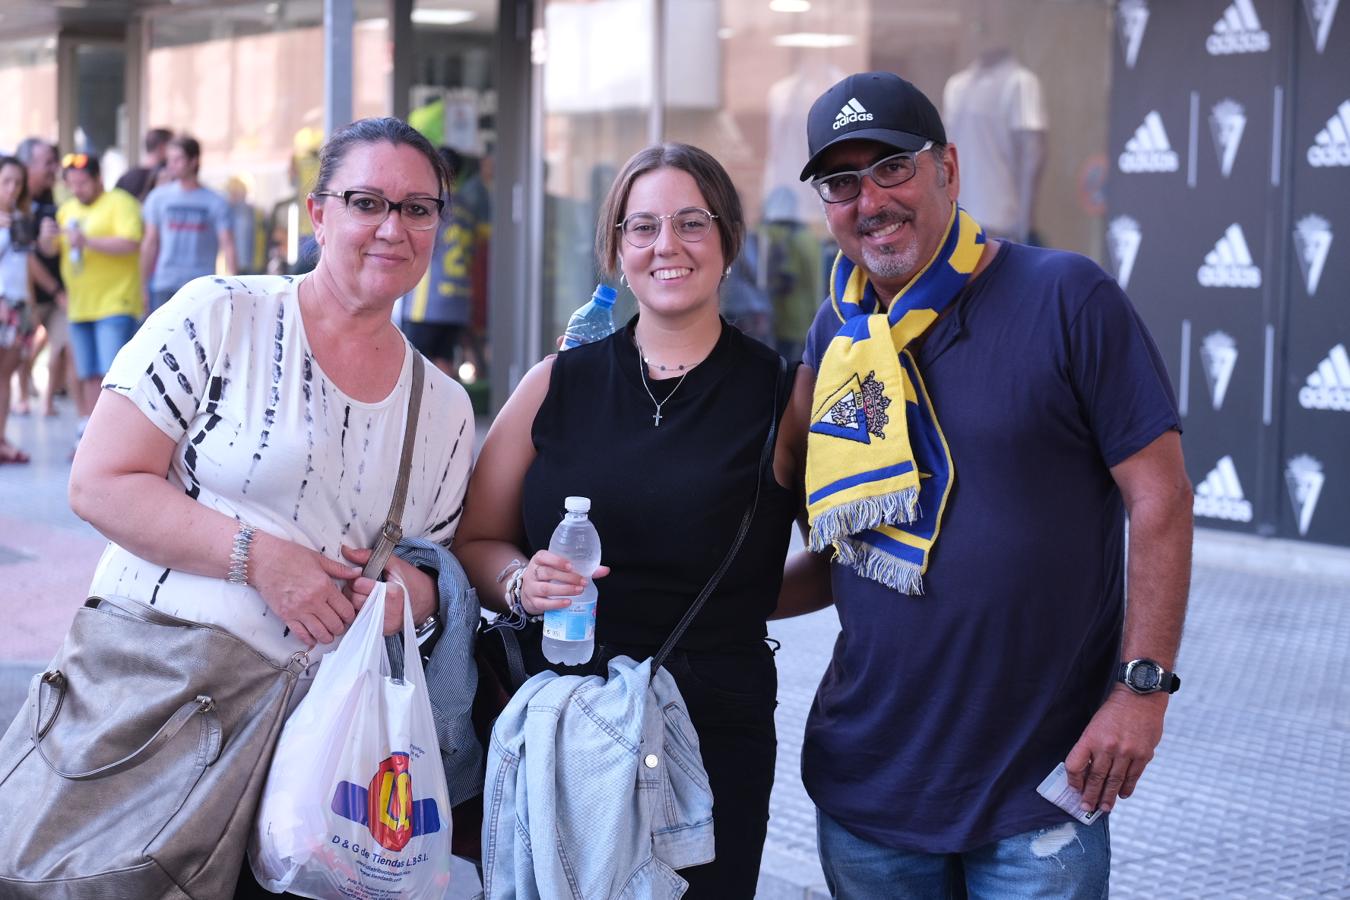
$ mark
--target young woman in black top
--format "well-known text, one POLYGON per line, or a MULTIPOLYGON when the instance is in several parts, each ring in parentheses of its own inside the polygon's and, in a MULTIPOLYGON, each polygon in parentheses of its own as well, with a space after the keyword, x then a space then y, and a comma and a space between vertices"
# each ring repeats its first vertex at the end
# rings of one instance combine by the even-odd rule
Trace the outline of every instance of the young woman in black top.
MULTIPOLYGON (((546 547, 569 495, 586 496, 603 546, 595 656, 584 666, 557 672, 604 672, 606 660, 621 653, 639 660, 655 653, 725 556, 758 485, 758 509, 739 553, 668 662, 694 722, 714 797, 715 862, 679 872, 691 885, 687 897, 752 898, 766 832, 775 756, 776 669, 766 639, 765 619, 794 605, 792 591, 781 592, 791 522, 804 517, 801 487, 811 389, 811 372, 790 366, 775 406, 780 367, 778 354, 738 332, 720 317, 718 289, 746 234, 740 202, 725 170, 707 152, 680 143, 648 147, 627 162, 607 196, 597 229, 597 256, 607 276, 621 275, 638 301, 639 315, 609 338, 546 358, 524 377, 490 429, 473 475, 455 549, 485 605, 504 612, 509 573, 523 565, 520 602, 529 615, 564 606, 581 588, 582 576, 546 547), (780 424, 772 462, 761 471, 760 456, 773 418, 780 424)), ((824 568, 801 554, 788 581, 804 595, 829 596, 819 579, 824 568)))

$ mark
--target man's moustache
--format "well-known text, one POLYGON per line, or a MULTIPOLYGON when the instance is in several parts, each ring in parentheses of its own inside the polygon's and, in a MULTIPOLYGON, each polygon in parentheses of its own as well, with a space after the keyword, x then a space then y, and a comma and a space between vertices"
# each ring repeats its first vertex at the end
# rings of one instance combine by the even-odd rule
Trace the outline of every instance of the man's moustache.
POLYGON ((856 230, 859 237, 864 236, 869 232, 890 224, 904 224, 912 219, 911 215, 894 210, 887 210, 873 216, 857 221, 856 230))

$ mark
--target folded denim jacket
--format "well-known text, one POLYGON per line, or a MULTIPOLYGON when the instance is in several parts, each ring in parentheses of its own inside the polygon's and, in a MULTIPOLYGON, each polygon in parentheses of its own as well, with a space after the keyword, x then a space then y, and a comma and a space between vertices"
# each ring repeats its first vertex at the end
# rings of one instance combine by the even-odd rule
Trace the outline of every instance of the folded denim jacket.
POLYGON ((712 796, 693 725, 672 676, 662 668, 651 678, 651 659, 639 663, 620 655, 609 662, 609 677, 561 675, 545 670, 529 679, 503 711, 494 726, 488 750, 482 850, 484 897, 550 900, 620 898, 635 900, 677 900, 688 885, 674 870, 710 862, 714 856, 712 796))
MULTIPOLYGON (((451 806, 481 794, 483 787, 483 753, 474 731, 471 715, 477 684, 477 672, 473 648, 481 611, 477 597, 457 559, 444 546, 418 538, 403 538, 394 551, 402 559, 421 568, 437 571, 438 613, 443 629, 432 650, 424 669, 451 806)), ((394 671, 402 670, 402 638, 385 642, 394 671)))

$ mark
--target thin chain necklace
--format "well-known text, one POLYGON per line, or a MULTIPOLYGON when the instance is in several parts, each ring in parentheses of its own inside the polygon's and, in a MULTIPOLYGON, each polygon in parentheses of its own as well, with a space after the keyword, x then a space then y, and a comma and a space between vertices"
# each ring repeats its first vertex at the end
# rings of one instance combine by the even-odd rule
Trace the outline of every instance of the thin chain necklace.
POLYGON ((692 367, 679 366, 683 371, 675 385, 664 399, 658 402, 655 397, 648 383, 647 372, 647 362, 640 342, 634 336, 634 342, 638 350, 640 379, 644 388, 655 408, 654 421, 654 427, 659 427, 664 404, 670 401, 692 369, 692 367))

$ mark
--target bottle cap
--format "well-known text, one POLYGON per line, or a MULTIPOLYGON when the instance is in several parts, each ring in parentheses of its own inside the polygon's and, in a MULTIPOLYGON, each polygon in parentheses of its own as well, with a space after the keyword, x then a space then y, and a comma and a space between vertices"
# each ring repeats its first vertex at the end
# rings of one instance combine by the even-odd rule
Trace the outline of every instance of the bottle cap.
POLYGON ((617 293, 616 289, 609 285, 605 284, 598 284, 593 294, 592 299, 597 305, 604 307, 612 307, 616 301, 617 293))
POLYGON ((586 497, 574 496, 570 496, 565 499, 565 508, 567 512, 583 514, 588 513, 591 505, 590 499, 586 497))

